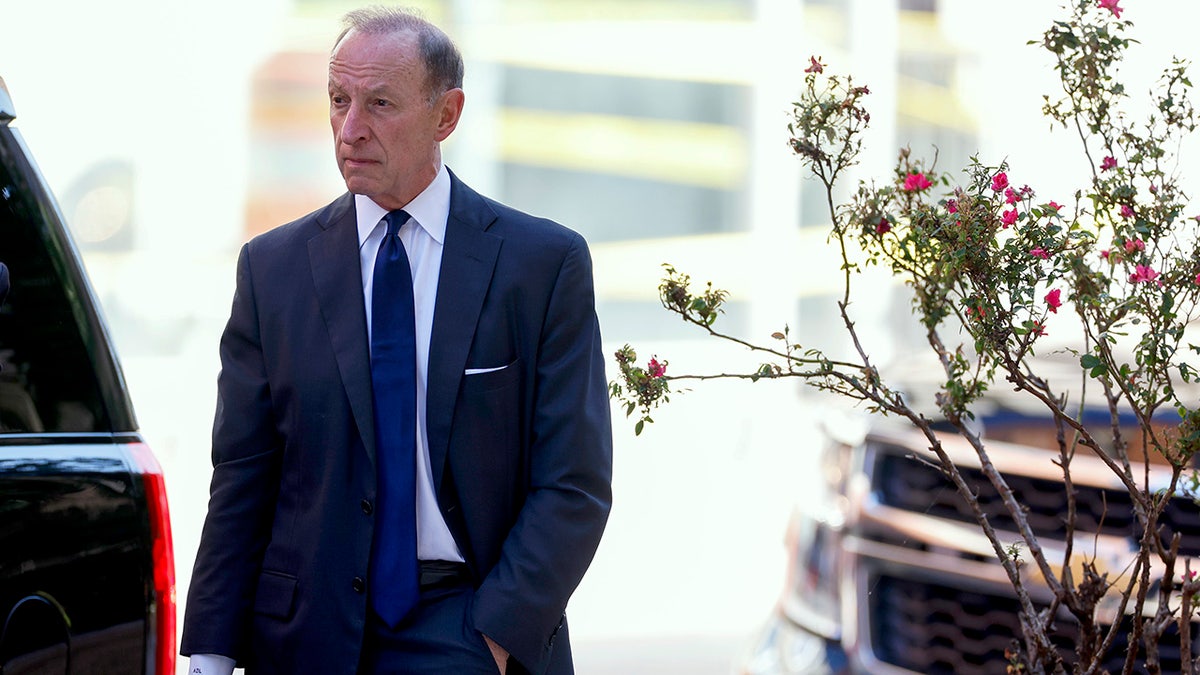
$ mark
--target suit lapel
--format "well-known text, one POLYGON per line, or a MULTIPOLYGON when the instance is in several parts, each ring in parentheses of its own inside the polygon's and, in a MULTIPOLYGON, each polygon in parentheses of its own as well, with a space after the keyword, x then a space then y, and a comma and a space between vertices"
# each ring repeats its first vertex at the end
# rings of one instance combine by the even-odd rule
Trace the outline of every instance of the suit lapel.
POLYGON ((362 287, 356 218, 352 195, 346 194, 334 202, 317 217, 323 230, 308 241, 308 253, 321 314, 329 334, 340 374, 356 424, 368 455, 374 461, 375 445, 369 352, 362 287))
POLYGON ((427 396, 427 431, 435 491, 441 488, 455 403, 483 303, 490 285, 503 238, 486 231, 497 216, 483 198, 460 181, 451 173, 451 205, 442 257, 430 347, 427 396))

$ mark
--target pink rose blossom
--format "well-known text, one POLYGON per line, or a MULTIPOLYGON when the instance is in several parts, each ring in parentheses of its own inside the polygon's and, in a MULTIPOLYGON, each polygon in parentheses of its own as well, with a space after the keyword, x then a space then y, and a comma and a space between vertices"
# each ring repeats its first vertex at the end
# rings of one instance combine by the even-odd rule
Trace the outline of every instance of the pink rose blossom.
POLYGON ((1200 274, 1197 274, 1194 280, 1194 283, 1199 286, 1200 286, 1200 274))
MULTIPOLYGON (((1137 265, 1134 272, 1130 277, 1130 281, 1134 283, 1154 281, 1161 275, 1151 267, 1146 265, 1137 265)), ((1162 284, 1160 279, 1157 283, 1161 286, 1162 284)))
POLYGON ((1119 0, 1098 0, 1098 6, 1103 9, 1107 9, 1118 19, 1120 18, 1121 12, 1125 10, 1119 6, 1119 0))
POLYGON ((1018 211, 1014 208, 1003 212, 1001 218, 1004 229, 1016 223, 1018 216, 1018 211))
POLYGON ((1049 260, 1049 254, 1045 250, 1040 247, 1038 247, 1031 250, 1030 253, 1031 256, 1045 260, 1049 260))
POLYGON ((1052 313, 1057 313, 1058 308, 1062 306, 1061 297, 1061 289, 1053 289, 1046 294, 1045 300, 1049 308, 1052 313))
POLYGON ((666 363, 659 363, 656 358, 652 358, 648 363, 648 374, 653 378, 660 378, 665 375, 666 367, 666 363))
POLYGON ((1146 265, 1137 265, 1134 272, 1130 277, 1130 282, 1135 283, 1154 281, 1161 287, 1162 281, 1157 279, 1161 274, 1146 265))
POLYGON ((1045 336, 1046 334, 1044 324, 1040 321, 1035 321, 1032 327, 1033 332, 1037 336, 1045 336))
POLYGON ((1007 176, 1005 172, 999 172, 992 178, 991 189, 996 192, 999 192, 1005 189, 1009 184, 1007 176))
POLYGON ((1145 243, 1137 237, 1124 242, 1123 247, 1127 253, 1132 253, 1135 251, 1145 251, 1145 243))
POLYGON ((1048 207, 1053 210, 1057 213, 1063 206, 1052 200, 1048 203, 1048 207))
MULTIPOLYGON (((953 199, 949 199, 946 203, 946 208, 949 213, 953 214, 958 212, 958 205, 957 200, 953 199)), ((1200 221, 1200 216, 1196 216, 1199 223, 1200 221)))
POLYGON ((878 234, 884 234, 892 229, 890 224, 886 217, 881 218, 875 229, 878 234))
POLYGON ((1127 204, 1122 204, 1120 210, 1120 215, 1124 218, 1130 218, 1134 217, 1135 213, 1133 209, 1127 204))
POLYGON ((823 65, 816 56, 810 56, 810 66, 806 68, 804 72, 809 73, 816 73, 818 74, 823 72, 823 65))
POLYGON ((1106 171, 1114 168, 1117 166, 1117 162, 1115 158, 1111 156, 1105 156, 1102 161, 1100 167, 1102 171, 1106 171))
POLYGON ((1106 249, 1100 251, 1100 255, 1103 260, 1109 260, 1110 255, 1110 251, 1106 249))
POLYGON ((1010 187, 1004 190, 1005 199, 1006 203, 1010 204, 1014 204, 1018 199, 1018 194, 1010 187))
POLYGON ((932 186, 925 174, 921 173, 911 173, 906 176, 903 187, 904 191, 922 191, 932 186))

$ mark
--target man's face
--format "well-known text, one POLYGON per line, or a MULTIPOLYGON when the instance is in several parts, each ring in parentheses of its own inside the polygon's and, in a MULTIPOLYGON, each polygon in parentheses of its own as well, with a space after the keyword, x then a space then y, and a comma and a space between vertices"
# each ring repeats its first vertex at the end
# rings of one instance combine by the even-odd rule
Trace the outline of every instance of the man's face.
POLYGON ((352 30, 335 48, 329 64, 330 117, 338 166, 351 193, 369 196, 386 209, 402 208, 432 181, 440 165, 439 142, 448 136, 456 124, 461 106, 461 89, 443 94, 430 104, 424 65, 419 56, 416 35, 409 33, 386 35, 367 35, 352 30))

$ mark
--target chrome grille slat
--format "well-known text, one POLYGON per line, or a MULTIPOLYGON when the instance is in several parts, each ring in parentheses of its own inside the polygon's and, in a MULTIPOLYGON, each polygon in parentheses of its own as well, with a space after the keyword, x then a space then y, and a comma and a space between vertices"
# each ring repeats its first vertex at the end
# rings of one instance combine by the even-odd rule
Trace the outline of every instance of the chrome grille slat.
MULTIPOLYGON (((985 593, 930 581, 904 577, 891 570, 869 576, 872 652, 884 663, 930 675, 988 675, 1006 673, 1005 650, 1020 633, 1017 603, 1013 598, 985 593)), ((1173 629, 1161 639, 1159 653, 1163 672, 1181 672, 1179 635, 1173 629)), ((1068 616, 1058 618, 1054 639, 1067 662, 1075 660, 1074 625, 1068 616)), ((1122 629, 1103 666, 1111 672, 1121 672, 1129 634, 1122 629)), ((1138 672, 1142 672, 1143 663, 1138 659, 1138 672)), ((1193 645, 1197 631, 1193 628, 1193 645)))
MULTIPOLYGON (((959 496, 952 483, 934 467, 895 452, 880 452, 873 475, 873 485, 881 503, 897 508, 962 522, 975 523, 974 516, 966 502, 959 496)), ((1137 524, 1128 492, 1076 484, 1076 532, 1137 538, 1137 524)), ((1026 507, 1030 526, 1038 537, 1063 541, 1066 535, 1065 511, 1066 501, 1062 483, 1008 472, 1004 478, 1026 507)), ((1159 519, 1165 544, 1175 531, 1181 534, 1180 555, 1200 557, 1200 506, 1187 497, 1178 497, 1169 504, 1159 519)), ((1017 532, 1016 525, 994 488, 979 469, 959 467, 965 479, 977 492, 980 504, 992 525, 1000 531, 1017 532)))

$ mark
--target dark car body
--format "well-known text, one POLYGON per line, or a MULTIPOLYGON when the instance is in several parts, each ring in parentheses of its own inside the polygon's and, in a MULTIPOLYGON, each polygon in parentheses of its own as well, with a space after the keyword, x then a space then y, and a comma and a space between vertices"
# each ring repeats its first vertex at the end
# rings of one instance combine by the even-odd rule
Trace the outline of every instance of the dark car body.
POLYGON ((59 210, 16 127, 12 101, 0 79, 0 292, 0 675, 23 673, 170 673, 174 671, 175 633, 174 575, 170 525, 161 469, 140 434, 122 373, 82 265, 59 210))
MULTIPOLYGON (((1021 635, 1015 592, 969 507, 939 468, 924 436, 911 427, 872 419, 849 425, 827 420, 821 476, 813 490, 818 494, 793 514, 787 539, 789 564, 783 596, 736 669, 743 675, 873 673, 888 675, 961 675, 1010 673, 1007 651, 1021 635)), ((1052 564, 1060 564, 1066 549, 1066 492, 1052 423, 1046 414, 999 405, 982 413, 979 426, 991 460, 1026 510, 1029 523, 1052 564)), ((1138 526, 1127 491, 1101 460, 1080 450, 1070 464, 1077 508, 1073 570, 1086 557, 1113 580, 1127 568, 1137 547, 1138 526)), ((1004 542, 1021 542, 1015 523, 981 470, 977 454, 960 436, 947 432, 940 439, 1004 542)), ((1162 516, 1162 537, 1182 533, 1180 553, 1194 560, 1200 556, 1200 507, 1192 497, 1179 493, 1162 516)), ((1162 672, 1181 672, 1180 637, 1172 628, 1159 641, 1162 672)), ((1056 644, 1069 662, 1074 657, 1073 619, 1063 612, 1056 619, 1056 644)), ((1122 672, 1128 635, 1120 631, 1104 665, 1109 672, 1122 672)), ((1103 623, 1127 627, 1113 594, 1101 601, 1097 614, 1103 623)), ((1169 470, 1152 464, 1144 475, 1152 489, 1167 488, 1169 470)), ((1037 581, 1029 583, 1034 601, 1047 607, 1053 596, 1037 581)), ((1111 424, 1106 410, 1084 411, 1084 424, 1111 424)), ((1136 672, 1145 672, 1139 657, 1136 672)))

